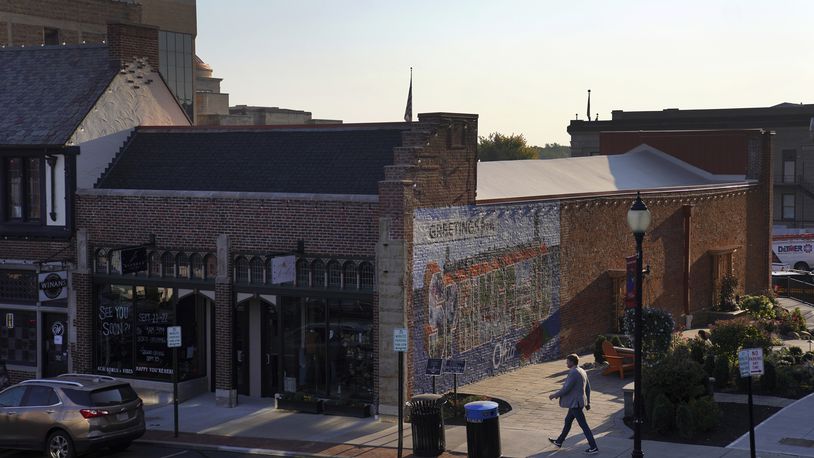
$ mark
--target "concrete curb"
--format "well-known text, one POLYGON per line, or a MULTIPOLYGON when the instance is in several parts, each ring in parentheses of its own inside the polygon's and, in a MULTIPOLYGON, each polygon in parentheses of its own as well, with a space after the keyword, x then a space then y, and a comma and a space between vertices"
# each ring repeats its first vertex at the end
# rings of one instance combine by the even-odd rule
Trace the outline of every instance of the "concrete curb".
POLYGON ((134 441, 143 444, 160 445, 175 448, 185 448, 240 453, 265 456, 294 457, 317 458, 348 458, 335 455, 316 454, 303 452, 295 452, 279 450, 241 447, 220 445, 214 445, 184 442, 153 440, 139 440, 134 441))

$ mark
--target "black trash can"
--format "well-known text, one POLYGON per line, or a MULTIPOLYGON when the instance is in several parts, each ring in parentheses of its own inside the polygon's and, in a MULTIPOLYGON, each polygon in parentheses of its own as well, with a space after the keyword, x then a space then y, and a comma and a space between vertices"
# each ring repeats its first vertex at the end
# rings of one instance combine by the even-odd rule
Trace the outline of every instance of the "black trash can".
POLYGON ((499 424, 499 418, 498 403, 490 401, 477 401, 468 403, 464 406, 466 419, 467 443, 467 452, 469 458, 497 458, 501 456, 501 450, 499 424))
POLYGON ((434 457, 441 455, 445 450, 445 434, 442 407, 445 401, 441 395, 429 394, 416 395, 407 403, 410 409, 413 449, 413 454, 417 456, 434 457))

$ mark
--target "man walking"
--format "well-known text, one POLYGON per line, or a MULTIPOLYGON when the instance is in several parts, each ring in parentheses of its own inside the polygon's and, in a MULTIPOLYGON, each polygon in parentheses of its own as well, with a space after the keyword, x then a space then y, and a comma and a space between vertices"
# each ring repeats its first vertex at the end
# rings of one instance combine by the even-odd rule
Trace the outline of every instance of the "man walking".
POLYGON ((579 367, 579 357, 575 354, 571 354, 566 357, 566 363, 569 371, 562 388, 549 396, 549 399, 559 398, 560 407, 567 408, 568 412, 562 432, 557 439, 551 438, 547 439, 556 447, 561 447, 569 432, 574 419, 576 419, 587 439, 590 448, 585 450, 585 454, 595 454, 599 451, 582 409, 590 410, 590 385, 587 375, 583 369, 579 367))

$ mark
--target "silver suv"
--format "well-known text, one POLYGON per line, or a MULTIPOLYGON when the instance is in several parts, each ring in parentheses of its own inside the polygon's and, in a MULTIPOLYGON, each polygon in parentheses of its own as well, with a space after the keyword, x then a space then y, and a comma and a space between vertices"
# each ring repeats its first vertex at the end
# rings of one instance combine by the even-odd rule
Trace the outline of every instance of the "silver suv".
POLYGON ((145 423, 142 401, 128 383, 105 376, 73 374, 65 374, 54 378, 24 381, 0 392, 0 448, 35 450, 44 450, 47 457, 56 458, 72 458, 93 449, 106 447, 119 451, 127 448, 131 442, 145 433, 145 423))

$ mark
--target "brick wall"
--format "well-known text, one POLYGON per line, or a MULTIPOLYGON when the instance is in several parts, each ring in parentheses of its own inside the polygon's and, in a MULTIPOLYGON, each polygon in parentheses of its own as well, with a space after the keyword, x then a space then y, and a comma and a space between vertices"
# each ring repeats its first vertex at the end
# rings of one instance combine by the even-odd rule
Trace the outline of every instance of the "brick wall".
POLYGON ((32 46, 42 44, 44 39, 43 32, 43 27, 34 25, 12 23, 12 45, 15 46, 27 45, 32 46))
POLYGON ((158 29, 153 27, 116 23, 108 24, 108 45, 110 54, 112 58, 119 61, 123 64, 139 58, 146 58, 148 63, 155 69, 159 68, 159 36, 158 29))
POLYGON ((0 12, 20 15, 96 24, 103 24, 115 20, 131 22, 141 22, 141 6, 134 3, 106 0, 84 0, 80 1, 48 0, 26 1, 12 0, 0 0, 0 12))
MULTIPOLYGON (((756 293, 768 289, 768 250, 761 241, 768 241, 765 193, 759 185, 731 190, 703 191, 676 193, 654 193, 641 196, 652 213, 653 221, 644 239, 643 249, 644 263, 651 265, 651 272, 643 283, 643 303, 670 311, 679 323, 683 323, 684 233, 684 205, 692 205, 690 257, 690 313, 710 307, 713 294, 711 249, 738 245, 734 258, 734 272, 739 281, 741 293, 756 293)), ((611 269, 625 270, 625 257, 635 255, 635 241, 626 223, 626 214, 636 196, 587 199, 562 202, 562 275, 561 290, 562 312, 562 353, 566 354, 591 345, 596 335, 613 330, 612 283, 607 271, 611 269)))

